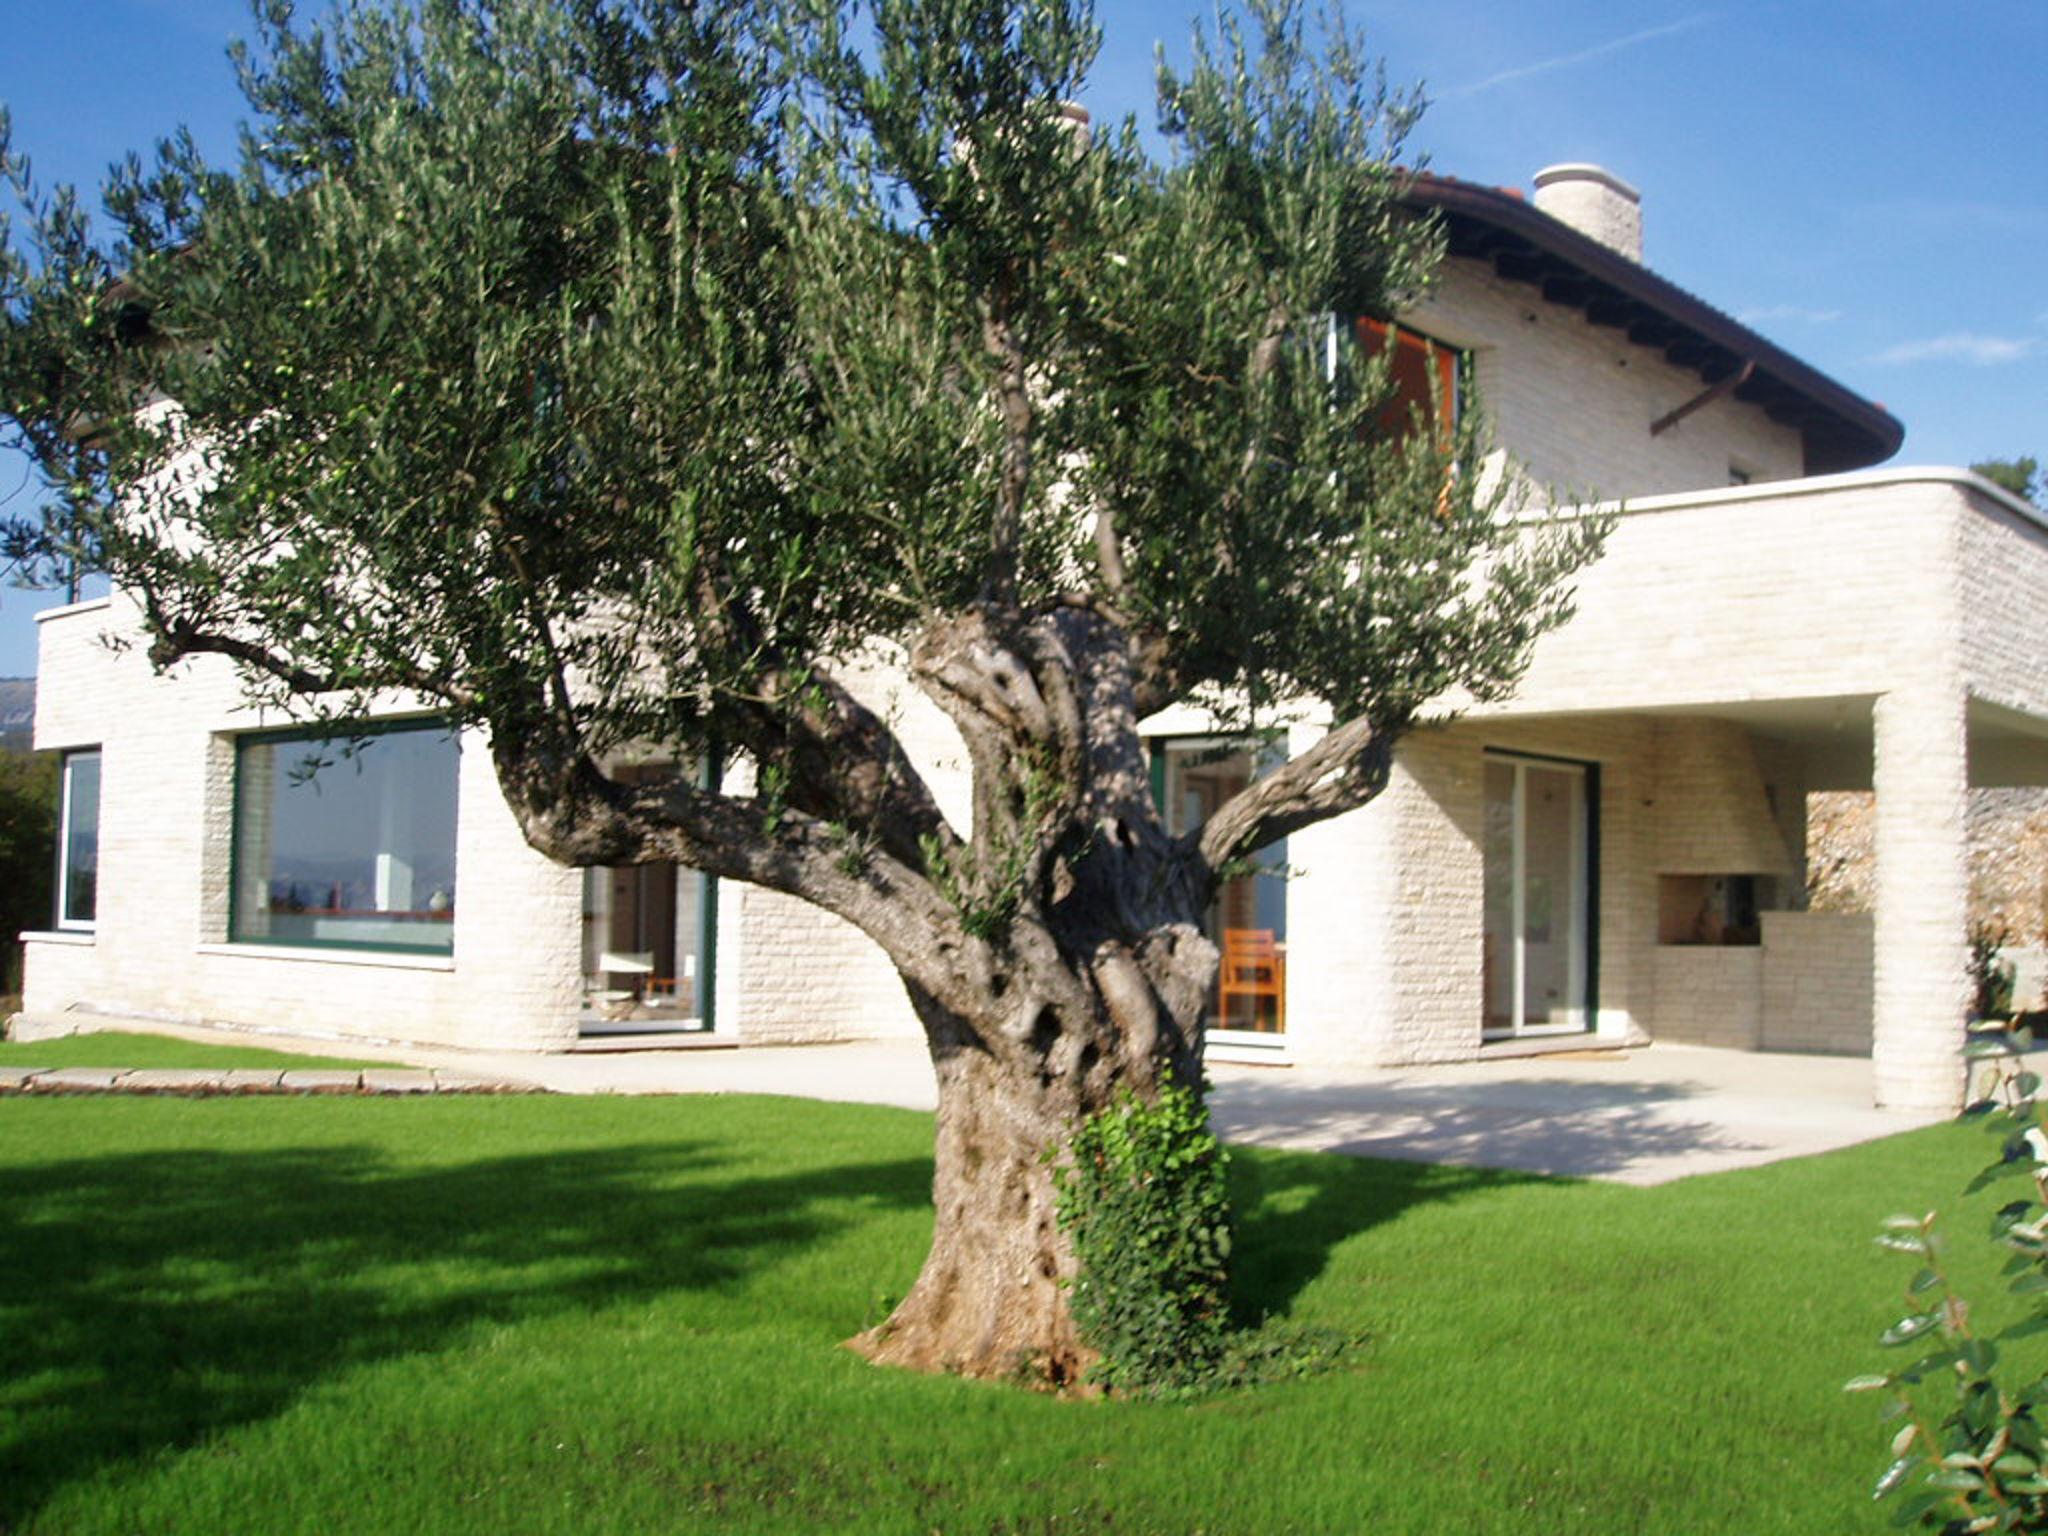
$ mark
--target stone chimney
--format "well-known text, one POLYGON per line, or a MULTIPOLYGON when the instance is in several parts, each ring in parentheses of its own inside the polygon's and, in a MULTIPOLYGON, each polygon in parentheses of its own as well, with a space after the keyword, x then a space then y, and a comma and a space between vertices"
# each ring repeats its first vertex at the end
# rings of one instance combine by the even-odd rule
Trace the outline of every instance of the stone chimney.
POLYGON ((1568 163, 1549 166, 1534 174, 1534 204, 1539 210, 1638 263, 1643 260, 1641 192, 1601 166, 1582 163, 1568 163))
MULTIPOLYGON (((1092 143, 1092 120, 1090 110, 1076 101, 1064 100, 1057 104, 1055 121, 1066 134, 1070 150, 1077 156, 1088 151, 1092 143)), ((971 167, 974 148, 970 129, 964 128, 955 135, 954 155, 957 162, 964 167, 971 167)))
POLYGON ((1076 101, 1066 100, 1061 102, 1059 112, 1061 123, 1069 132, 1078 148, 1084 152, 1090 147, 1092 140, 1092 122, 1090 110, 1076 101))

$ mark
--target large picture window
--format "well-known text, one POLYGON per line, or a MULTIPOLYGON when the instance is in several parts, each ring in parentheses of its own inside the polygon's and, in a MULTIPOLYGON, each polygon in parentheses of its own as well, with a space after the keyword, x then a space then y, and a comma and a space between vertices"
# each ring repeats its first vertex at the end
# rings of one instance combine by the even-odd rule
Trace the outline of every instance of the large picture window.
POLYGON ((446 953, 453 949, 458 745, 443 726, 437 723, 378 728, 350 737, 268 733, 241 738, 236 749, 233 889, 229 937, 238 942, 359 947, 446 953))
POLYGON ((101 753, 96 749, 68 752, 63 757, 56 918, 58 929, 92 930, 96 925, 101 753))

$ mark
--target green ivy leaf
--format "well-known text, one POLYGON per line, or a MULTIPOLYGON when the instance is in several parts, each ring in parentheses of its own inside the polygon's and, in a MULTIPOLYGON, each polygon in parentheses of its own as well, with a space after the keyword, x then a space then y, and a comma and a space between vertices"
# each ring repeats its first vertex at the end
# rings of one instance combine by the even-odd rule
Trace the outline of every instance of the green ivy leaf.
POLYGON ((1924 1462, 1923 1457, 1908 1456, 1895 1459, 1888 1467, 1874 1486, 1872 1492, 1872 1499, 1882 1499, 1897 1489, 1914 1468, 1924 1462))
POLYGON ((1878 1342, 1882 1347, 1899 1347, 1922 1337, 1939 1325, 1939 1318, 1934 1312, 1909 1315, 1885 1330, 1879 1337, 1878 1342))

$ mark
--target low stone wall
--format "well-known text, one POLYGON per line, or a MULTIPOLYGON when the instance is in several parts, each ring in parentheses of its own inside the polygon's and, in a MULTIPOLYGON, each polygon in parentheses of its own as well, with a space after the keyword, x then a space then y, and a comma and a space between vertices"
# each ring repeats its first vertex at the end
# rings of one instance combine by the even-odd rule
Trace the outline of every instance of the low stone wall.
POLYGON ((1761 986, 1762 950, 1753 946, 1701 946, 1660 946, 1656 952, 1656 1009, 1654 1035, 1659 1040, 1735 1049, 1756 1049, 1761 1039, 1761 986))
POLYGON ((385 1096, 534 1093, 544 1091, 533 1086, 431 1069, 149 1069, 0 1066, 0 1094, 65 1095, 108 1093, 192 1097, 271 1095, 360 1095, 385 1096))
POLYGON ((1808 912, 1762 913, 1762 944, 1755 946, 1662 946, 1657 949, 1656 1039, 1725 1048, 1867 1055, 1871 1051, 1874 1004, 1872 919, 1868 915, 1808 912))
POLYGON ((1762 1043, 1764 1049, 1868 1055, 1872 1047, 1874 953, 1872 917, 1861 913, 1771 912, 1763 914, 1762 1043))

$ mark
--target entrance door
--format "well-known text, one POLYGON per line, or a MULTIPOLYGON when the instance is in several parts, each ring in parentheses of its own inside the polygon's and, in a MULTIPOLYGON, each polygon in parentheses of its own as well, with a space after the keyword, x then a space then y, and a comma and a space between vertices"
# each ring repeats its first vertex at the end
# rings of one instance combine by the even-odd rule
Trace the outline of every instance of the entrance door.
POLYGON ((1485 768, 1484 899, 1484 1034, 1496 1038, 1584 1031, 1591 1028, 1591 945, 1592 823, 1588 767, 1583 764, 1488 755, 1485 768))
POLYGON ((713 877, 664 861, 635 866, 587 869, 584 873, 582 960, 585 995, 584 1033, 630 1032, 635 1027, 658 1025, 662 1030, 711 1028, 711 954, 715 931, 715 882, 713 877))

